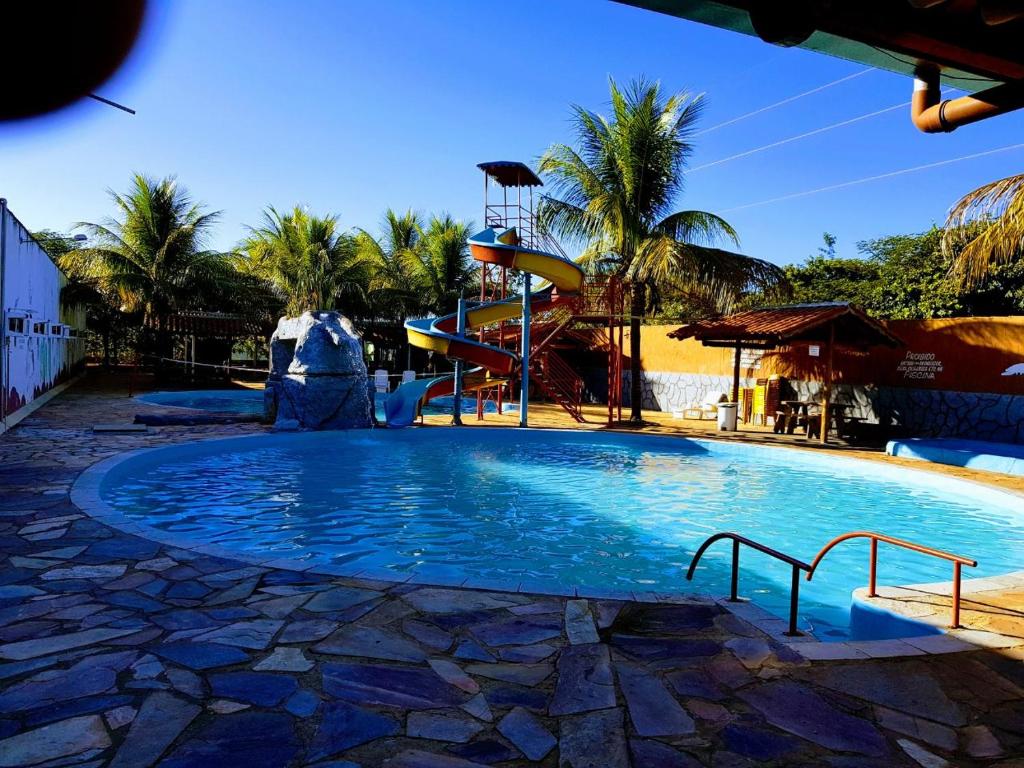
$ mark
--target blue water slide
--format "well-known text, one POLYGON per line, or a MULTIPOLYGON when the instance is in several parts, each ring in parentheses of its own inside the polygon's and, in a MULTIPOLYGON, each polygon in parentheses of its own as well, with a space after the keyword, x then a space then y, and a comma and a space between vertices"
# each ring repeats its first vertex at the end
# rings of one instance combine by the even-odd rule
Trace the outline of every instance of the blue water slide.
POLYGON ((404 427, 412 425, 419 414, 422 406, 426 401, 427 392, 433 386, 454 378, 451 374, 429 379, 418 379, 401 384, 395 391, 389 394, 384 404, 387 427, 404 427))

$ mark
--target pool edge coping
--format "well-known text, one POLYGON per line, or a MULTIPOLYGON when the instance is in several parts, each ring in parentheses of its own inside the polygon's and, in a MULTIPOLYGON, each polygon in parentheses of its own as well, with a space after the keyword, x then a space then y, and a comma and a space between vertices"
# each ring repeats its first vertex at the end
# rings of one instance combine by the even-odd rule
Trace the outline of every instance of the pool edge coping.
MULTIPOLYGON (((698 600, 711 601, 809 662, 932 655, 1024 645, 1024 638, 1013 638, 981 630, 941 628, 942 634, 878 640, 824 642, 809 632, 795 637, 787 636, 788 622, 750 600, 735 602, 703 592, 640 591, 573 587, 571 595, 564 589, 523 588, 522 581, 512 588, 511 582, 483 579, 418 578, 415 573, 404 579, 396 579, 394 573, 373 569, 352 569, 341 566, 312 564, 296 558, 261 556, 201 542, 189 537, 170 534, 132 521, 106 504, 99 494, 100 485, 105 476, 117 466, 139 456, 159 450, 214 441, 241 441, 281 434, 296 434, 267 430, 256 434, 203 436, 180 442, 134 449, 110 456, 86 467, 72 484, 68 494, 73 505, 96 521, 122 532, 186 551, 235 561, 246 565, 380 583, 516 593, 568 598, 676 604, 698 600), (995 644, 979 644, 960 638, 972 637, 980 642, 990 635, 995 644), (950 638, 956 642, 922 642, 929 638, 950 638)), ((990 591, 992 581, 1009 579, 1024 584, 1024 569, 997 575, 962 580, 961 595, 990 591)), ((992 491, 1024 499, 1024 493, 965 478, 947 477, 949 483, 974 485, 992 491)), ((611 430, 617 434, 730 444, 713 438, 639 433, 626 430, 611 430)), ((951 590, 951 582, 932 582, 879 588, 923 591, 927 588, 951 590)), ((750 445, 744 447, 803 452, 798 447, 750 445)), ((579 430, 555 428, 527 428, 533 431, 553 431, 579 434, 579 430)), ((871 464, 871 459, 833 456, 828 458, 871 464)), ((926 618, 900 617, 932 626, 939 626, 926 618)), ((942 474, 903 467, 906 471, 931 475, 942 474)), ((852 591, 851 600, 856 600, 861 587, 852 591)))

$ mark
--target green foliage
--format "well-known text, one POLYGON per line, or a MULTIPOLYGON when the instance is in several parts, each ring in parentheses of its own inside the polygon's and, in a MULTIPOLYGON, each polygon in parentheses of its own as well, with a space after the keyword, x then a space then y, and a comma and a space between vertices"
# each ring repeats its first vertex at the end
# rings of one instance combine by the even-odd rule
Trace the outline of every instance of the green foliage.
POLYGON ((253 286, 239 279, 230 255, 208 250, 205 246, 218 213, 204 211, 172 177, 156 181, 137 173, 127 194, 109 193, 119 214, 100 223, 81 222, 78 226, 90 233, 94 245, 68 251, 61 259, 61 265, 79 279, 90 282, 98 292, 122 312, 142 315, 147 321, 180 310, 218 308, 228 310, 250 306, 246 300, 253 286))
MULTIPOLYGON (((909 235, 895 235, 857 243, 861 258, 838 258, 834 256, 834 238, 830 244, 826 232, 826 246, 802 264, 786 267, 786 274, 793 288, 793 299, 800 302, 845 301, 859 305, 876 317, 894 319, 1017 314, 1024 312, 1024 263, 1017 261, 993 267, 983 281, 968 287, 950 271, 958 256, 943 251, 943 230, 934 227, 927 232, 909 235)), ((758 296, 751 304, 760 305, 773 303, 758 296)))
POLYGON ((422 298, 421 310, 441 314, 455 311, 461 296, 472 297, 480 276, 469 255, 468 238, 471 234, 469 225, 455 220, 447 214, 432 217, 422 236, 418 247, 410 251, 409 268, 414 282, 422 298))
POLYGON ((240 272, 269 282, 285 303, 286 309, 291 315, 311 309, 334 309, 343 307, 364 307, 368 277, 364 262, 358 256, 355 237, 338 229, 338 216, 328 215, 322 217, 310 214, 299 205, 285 215, 270 206, 264 213, 264 225, 250 230, 251 234, 243 245, 243 254, 235 261, 235 268, 240 272))
POLYGON ((712 247, 719 242, 738 245, 737 234, 724 219, 704 211, 674 209, 683 191, 686 165, 693 152, 692 140, 704 101, 685 92, 665 95, 658 84, 639 79, 624 88, 609 80, 611 117, 602 116, 579 106, 572 106, 576 145, 553 144, 542 157, 539 170, 549 177, 551 194, 542 199, 539 216, 541 229, 584 246, 579 262, 590 274, 614 274, 631 282, 631 335, 632 421, 641 422, 640 353, 641 317, 658 309, 666 293, 706 302, 722 312, 729 309, 749 290, 771 293, 785 285, 782 271, 771 263, 712 247))
POLYGON ((410 210, 401 215, 389 208, 384 215, 381 228, 382 232, 379 240, 362 228, 357 231, 355 237, 358 257, 368 268, 367 293, 375 318, 398 324, 408 316, 419 313, 422 299, 413 276, 415 252, 422 244, 422 225, 419 215, 410 210))
POLYGON ((477 289, 479 274, 469 255, 468 238, 471 233, 471 225, 457 221, 447 214, 432 216, 425 227, 419 216, 410 210, 400 215, 389 209, 385 214, 379 241, 362 229, 356 235, 358 252, 371 273, 368 288, 375 318, 398 322, 410 316, 448 313, 454 311, 461 296, 471 297, 477 289))
POLYGON ((1024 173, 989 183, 965 195, 953 206, 947 218, 943 243, 944 252, 952 259, 952 272, 964 286, 974 287, 990 278, 1005 279, 1005 269, 1012 269, 1024 259, 1024 173))
POLYGON ((693 151, 692 138, 704 101, 685 92, 664 95, 659 85, 640 79, 623 88, 610 80, 611 117, 599 115, 576 105, 572 108, 577 145, 554 144, 543 155, 539 169, 550 177, 552 193, 541 200, 540 219, 543 228, 583 246, 580 262, 590 273, 619 275, 642 289, 634 294, 646 300, 633 310, 642 313, 657 306, 661 290, 667 287, 709 297, 722 309, 727 309, 743 292, 755 288, 771 290, 783 283, 781 270, 773 264, 712 247, 717 242, 738 243, 737 234, 727 222, 710 212, 674 209, 683 189, 685 167, 693 151))

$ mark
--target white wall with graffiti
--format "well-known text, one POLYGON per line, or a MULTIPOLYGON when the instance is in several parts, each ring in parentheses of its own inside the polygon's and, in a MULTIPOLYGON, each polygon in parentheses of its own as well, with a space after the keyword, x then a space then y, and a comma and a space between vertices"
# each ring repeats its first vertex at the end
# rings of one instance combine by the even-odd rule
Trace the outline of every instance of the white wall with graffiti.
POLYGON ((1 363, 2 369, 2 391, 0 395, 0 416, 4 422, 51 389, 70 378, 85 366, 84 309, 62 307, 60 297, 66 278, 21 222, 7 209, 6 201, 0 200, 0 306, 3 312, 1 363))

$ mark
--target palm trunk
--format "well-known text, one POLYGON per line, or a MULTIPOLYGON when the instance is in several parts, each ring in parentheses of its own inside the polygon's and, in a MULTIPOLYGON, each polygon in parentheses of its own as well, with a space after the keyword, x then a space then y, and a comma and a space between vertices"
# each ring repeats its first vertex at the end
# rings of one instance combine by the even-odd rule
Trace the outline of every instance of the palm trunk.
POLYGON ((633 283, 631 294, 630 329, 630 362, 631 384, 630 392, 631 408, 630 422, 634 424, 642 424, 642 398, 643 394, 641 362, 641 320, 646 306, 646 289, 641 283, 633 283))
POLYGON ((111 331, 109 323, 104 325, 102 333, 103 359, 103 367, 106 371, 110 369, 111 357, 111 331))

